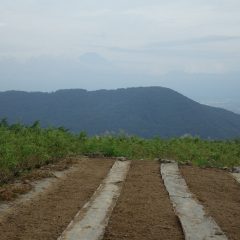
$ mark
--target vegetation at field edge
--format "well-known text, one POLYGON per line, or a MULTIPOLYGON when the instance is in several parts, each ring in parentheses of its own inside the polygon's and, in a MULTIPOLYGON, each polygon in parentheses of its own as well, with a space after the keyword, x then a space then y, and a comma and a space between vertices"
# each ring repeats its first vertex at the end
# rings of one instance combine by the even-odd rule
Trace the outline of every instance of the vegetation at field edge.
POLYGON ((166 139, 157 138, 149 139, 145 139, 134 136, 129 136, 125 133, 113 134, 107 134, 102 136, 88 137, 86 133, 82 132, 78 134, 73 134, 62 127, 58 128, 41 128, 39 122, 35 122, 31 126, 27 126, 20 124, 9 125, 4 118, 0 123, 0 184, 5 183, 17 176, 21 175, 22 173, 30 171, 35 168, 39 168, 44 165, 55 162, 67 156, 82 155, 100 155, 110 157, 124 156, 133 159, 144 159, 165 158, 174 159, 181 162, 189 162, 199 166, 224 167, 232 167, 240 164, 240 139, 219 141, 202 140, 198 138, 187 136, 189 137, 166 139))

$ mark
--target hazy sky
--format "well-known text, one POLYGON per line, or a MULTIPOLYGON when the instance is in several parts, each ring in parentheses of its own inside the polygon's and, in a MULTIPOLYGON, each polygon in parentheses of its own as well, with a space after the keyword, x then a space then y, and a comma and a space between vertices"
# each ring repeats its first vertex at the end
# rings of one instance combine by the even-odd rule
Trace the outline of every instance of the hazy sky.
MULTIPOLYGON (((11 89, 32 90, 53 90, 61 88, 85 88, 89 89, 123 87, 145 85, 161 85, 157 78, 162 75, 174 72, 179 86, 182 80, 177 78, 178 72, 193 74, 225 74, 226 79, 220 78, 219 83, 228 81, 227 73, 235 76, 235 81, 239 76, 234 73, 239 72, 240 60, 240 0, 171 0, 167 1, 159 0, 43 0, 0 0, 0 91, 11 89)), ((199 83, 201 80, 192 79, 199 83)))
POLYGON ((182 70, 190 72, 217 72, 238 70, 240 57, 240 0, 234 0, 172 0, 168 1, 158 0, 101 0, 0 0, 0 56, 10 56, 22 59, 34 56, 48 55, 76 57, 86 52, 97 52, 107 57, 136 67, 140 66, 149 71, 159 73, 171 70, 182 70))

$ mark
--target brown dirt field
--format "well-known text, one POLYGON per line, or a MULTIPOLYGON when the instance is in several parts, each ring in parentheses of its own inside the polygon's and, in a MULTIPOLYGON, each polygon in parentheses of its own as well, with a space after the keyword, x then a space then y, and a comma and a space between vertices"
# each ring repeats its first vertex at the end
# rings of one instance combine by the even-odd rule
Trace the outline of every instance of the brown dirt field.
POLYGON ((56 240, 61 234, 76 214, 92 195, 107 174, 113 163, 113 160, 107 159, 84 159, 79 161, 79 166, 77 170, 69 174, 65 180, 66 181, 60 180, 55 186, 48 190, 37 199, 19 207, 11 214, 0 221, 0 240, 56 240))
POLYGON ((186 167, 181 167, 181 171, 192 193, 194 193, 198 199, 202 204, 205 208, 208 213, 212 216, 221 228, 231 240, 240 240, 240 184, 237 183, 229 173, 221 170, 215 169, 203 169, 195 167, 185 166, 186 167))
POLYGON ((69 158, 62 159, 57 162, 51 164, 45 165, 38 169, 34 169, 28 172, 24 173, 19 176, 12 179, 7 183, 3 185, 0 186, 0 202, 3 201, 11 201, 18 197, 19 195, 24 194, 32 190, 32 183, 35 181, 40 180, 45 178, 54 177, 54 172, 57 171, 64 171, 78 163, 79 157, 67 157, 69 158))
POLYGON ((158 162, 154 161, 133 161, 121 194, 109 222, 104 238, 104 240, 158 240, 162 239, 165 240, 175 240, 184 239, 181 227, 179 222, 173 211, 169 198, 160 176, 160 166, 158 162))

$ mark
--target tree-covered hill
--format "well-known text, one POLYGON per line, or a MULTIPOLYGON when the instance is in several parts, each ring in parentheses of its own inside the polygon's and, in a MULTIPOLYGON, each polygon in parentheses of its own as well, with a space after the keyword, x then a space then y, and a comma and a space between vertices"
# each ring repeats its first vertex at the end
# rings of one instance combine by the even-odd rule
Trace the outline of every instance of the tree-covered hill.
POLYGON ((12 123, 18 121, 25 124, 30 124, 38 119, 43 126, 63 126, 75 132, 84 131, 88 132, 90 135, 101 134, 107 131, 112 131, 117 132, 122 129, 129 134, 135 134, 144 137, 151 137, 155 136, 168 137, 181 136, 185 134, 197 135, 204 138, 232 138, 240 136, 240 116, 229 111, 200 104, 170 89, 158 87, 145 87, 141 88, 134 88, 111 90, 88 91, 80 89, 68 90, 61 90, 51 93, 31 92, 33 93, 14 91, 0 92, 0 118, 6 117, 12 123))

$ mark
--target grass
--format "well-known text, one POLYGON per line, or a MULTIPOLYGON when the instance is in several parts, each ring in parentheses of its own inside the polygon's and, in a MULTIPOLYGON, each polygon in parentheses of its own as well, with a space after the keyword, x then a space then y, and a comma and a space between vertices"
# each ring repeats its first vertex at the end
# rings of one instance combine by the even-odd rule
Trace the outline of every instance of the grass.
POLYGON ((41 129, 39 123, 35 122, 32 126, 25 126, 20 124, 8 125, 3 120, 0 126, 0 182, 6 182, 10 179, 35 168, 39 168, 42 166, 73 154, 79 154, 78 150, 80 143, 77 136, 71 134, 62 128, 57 128, 41 129))
POLYGON ((240 164, 240 140, 218 141, 212 141, 202 140, 198 138, 186 137, 188 138, 176 138, 165 140, 159 138, 149 139, 142 139, 138 137, 118 136, 110 136, 87 138, 85 142, 82 146, 82 151, 84 154, 95 153, 100 153, 106 156, 124 156, 133 159, 145 159, 164 158, 173 159, 183 163, 186 162, 190 162, 195 165, 201 166, 224 167, 232 167, 240 164))
POLYGON ((0 122, 0 183, 5 183, 14 178, 24 173, 47 164, 55 162, 67 156, 84 155, 100 155, 110 157, 124 156, 133 159, 144 159, 165 158, 174 159, 182 163, 189 162, 199 166, 224 167, 240 166, 240 140, 215 141, 203 140, 191 137, 167 139, 156 138, 150 139, 144 139, 134 136, 129 136, 122 133, 115 135, 109 135, 89 137, 84 133, 77 134, 73 134, 62 128, 53 128, 41 129, 39 122, 35 122, 32 126, 27 126, 20 124, 9 125, 5 119, 0 122))

